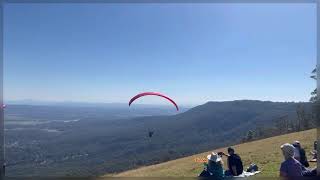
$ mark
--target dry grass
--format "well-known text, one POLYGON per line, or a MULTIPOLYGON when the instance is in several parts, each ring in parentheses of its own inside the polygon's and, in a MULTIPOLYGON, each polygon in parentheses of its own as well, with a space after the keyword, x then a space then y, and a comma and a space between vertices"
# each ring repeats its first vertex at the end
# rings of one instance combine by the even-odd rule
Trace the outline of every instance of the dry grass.
MULTIPOLYGON (((288 134, 251 142, 233 146, 238 154, 240 155, 244 163, 245 169, 251 162, 257 164, 262 172, 256 176, 269 177, 274 177, 278 176, 280 164, 283 158, 280 149, 280 145, 287 142, 291 143, 295 140, 299 140, 302 144, 306 151, 309 159, 310 157, 309 153, 313 147, 313 142, 316 138, 316 129, 295 133, 288 134)), ((203 164, 200 162, 195 162, 195 158, 205 158, 210 152, 203 153, 163 163, 139 168, 140 169, 131 170, 117 174, 111 175, 109 174, 104 176, 129 177, 196 177, 201 172, 203 168, 203 164)), ((226 148, 221 148, 214 150, 215 152, 222 151, 226 152, 226 148)), ((315 166, 315 163, 311 163, 311 166, 315 166)), ((226 159, 223 161, 226 162, 226 159)))

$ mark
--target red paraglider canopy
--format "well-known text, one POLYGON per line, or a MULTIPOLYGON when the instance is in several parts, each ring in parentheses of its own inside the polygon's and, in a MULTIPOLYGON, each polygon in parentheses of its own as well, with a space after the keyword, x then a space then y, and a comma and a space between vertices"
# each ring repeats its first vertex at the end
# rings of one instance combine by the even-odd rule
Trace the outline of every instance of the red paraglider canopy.
POLYGON ((160 93, 154 92, 143 92, 145 93, 141 93, 133 97, 129 102, 129 106, 130 106, 132 102, 139 98, 143 96, 151 95, 158 96, 162 97, 168 100, 176 107, 177 111, 179 111, 179 109, 177 105, 173 100, 166 96, 160 93))

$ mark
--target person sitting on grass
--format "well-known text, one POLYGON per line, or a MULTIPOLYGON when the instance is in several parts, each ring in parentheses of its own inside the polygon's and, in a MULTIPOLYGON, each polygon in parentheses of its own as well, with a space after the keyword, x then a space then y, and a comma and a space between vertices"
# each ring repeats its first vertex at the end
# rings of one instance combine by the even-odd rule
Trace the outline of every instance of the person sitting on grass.
POLYGON ((243 173, 243 164, 241 159, 239 155, 235 153, 234 149, 231 147, 229 147, 228 150, 228 155, 221 153, 223 155, 227 156, 228 168, 229 169, 225 171, 225 176, 237 176, 243 173))
POLYGON ((213 152, 207 156, 208 162, 206 165, 206 167, 199 176, 200 177, 210 177, 210 179, 217 179, 219 180, 224 178, 223 162, 221 158, 217 153, 213 152))
POLYGON ((315 162, 317 159, 317 141, 318 140, 314 141, 314 148, 312 152, 311 150, 311 153, 313 156, 311 161, 315 162))
POLYGON ((280 170, 280 177, 294 177, 311 176, 315 176, 316 174, 316 168, 312 170, 305 168, 299 161, 294 158, 294 151, 295 147, 287 142, 280 147, 281 149, 285 160, 281 163, 280 170))
POLYGON ((292 144, 295 148, 294 158, 300 162, 300 163, 306 167, 309 167, 309 165, 306 155, 305 151, 301 146, 301 145, 299 141, 296 141, 292 144))
POLYGON ((295 148, 294 146, 288 143, 284 144, 280 147, 281 149, 285 160, 281 163, 280 170, 280 177, 299 177, 303 176, 302 171, 301 165, 299 161, 294 158, 294 154, 295 148))

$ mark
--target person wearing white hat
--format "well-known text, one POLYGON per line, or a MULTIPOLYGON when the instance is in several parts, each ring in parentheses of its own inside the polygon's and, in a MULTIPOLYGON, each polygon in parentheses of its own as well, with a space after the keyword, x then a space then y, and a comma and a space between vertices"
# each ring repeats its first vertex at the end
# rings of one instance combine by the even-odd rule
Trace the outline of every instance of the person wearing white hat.
POLYGON ((281 163, 280 170, 280 176, 283 177, 299 177, 303 176, 302 166, 300 162, 294 158, 294 153, 295 147, 292 145, 288 143, 284 144, 280 147, 281 149, 285 160, 281 163))
POLYGON ((207 170, 210 174, 210 178, 211 177, 214 179, 223 179, 224 177, 223 162, 221 156, 214 152, 210 153, 212 154, 207 155, 208 163, 207 170))

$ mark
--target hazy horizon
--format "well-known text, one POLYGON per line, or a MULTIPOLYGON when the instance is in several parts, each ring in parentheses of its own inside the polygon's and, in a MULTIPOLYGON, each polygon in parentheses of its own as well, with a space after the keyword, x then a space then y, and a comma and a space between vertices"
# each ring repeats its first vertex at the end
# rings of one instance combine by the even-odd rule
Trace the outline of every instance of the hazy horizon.
MULTIPOLYGON (((5 100, 4 103, 7 104, 12 104, 21 105, 18 103, 26 103, 25 105, 30 105, 27 103, 43 104, 61 104, 66 103, 66 104, 70 103, 79 104, 107 104, 124 105, 128 106, 128 102, 103 102, 83 101, 49 101, 51 100, 46 101, 40 100, 26 99, 23 99, 19 100, 5 100)), ((209 100, 201 104, 178 104, 178 106, 183 107, 188 107, 188 108, 196 106, 202 105, 209 102, 222 102, 241 101, 258 101, 267 102, 286 103, 307 103, 310 101, 271 101, 267 100, 251 99, 236 99, 232 100, 223 100, 219 101, 213 100, 209 100)), ((149 103, 145 102, 145 103, 138 102, 134 102, 133 105, 135 104, 138 105, 145 105, 166 107, 170 107, 173 105, 169 102, 165 103, 149 103)))

